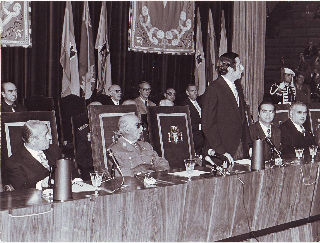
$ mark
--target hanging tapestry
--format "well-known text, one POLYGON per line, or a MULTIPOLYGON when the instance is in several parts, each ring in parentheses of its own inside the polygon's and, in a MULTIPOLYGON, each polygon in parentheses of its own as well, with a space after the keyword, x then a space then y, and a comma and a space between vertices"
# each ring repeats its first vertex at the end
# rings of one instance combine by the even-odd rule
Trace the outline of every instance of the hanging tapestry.
POLYGON ((194 2, 188 1, 132 1, 130 5, 129 22, 129 50, 136 51, 178 54, 194 54, 194 6, 195 6, 194 2))
POLYGON ((0 6, 0 26, 1 42, 1 46, 18 46, 27 47, 31 46, 31 40, 30 36, 31 30, 30 25, 31 27, 30 13, 31 11, 30 2, 26 1, 1 1, 0 6))

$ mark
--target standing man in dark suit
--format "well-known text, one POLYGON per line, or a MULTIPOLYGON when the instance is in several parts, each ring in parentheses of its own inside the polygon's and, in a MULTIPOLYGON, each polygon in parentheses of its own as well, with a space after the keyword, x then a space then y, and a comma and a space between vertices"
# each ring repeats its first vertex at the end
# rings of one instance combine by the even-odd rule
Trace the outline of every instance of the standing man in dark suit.
POLYGON ((121 102, 122 94, 121 88, 119 85, 113 84, 115 85, 111 85, 108 90, 108 96, 103 94, 98 95, 97 97, 92 100, 98 102, 99 102, 103 105, 119 105, 123 102, 121 102))
POLYGON ((195 149, 196 154, 201 154, 204 143, 204 138, 202 130, 201 119, 201 104, 199 99, 198 98, 198 90, 195 84, 189 84, 186 89, 187 98, 186 98, 182 104, 183 105, 188 105, 189 107, 191 122, 193 138, 195 149))
POLYGON ((213 155, 217 153, 225 155, 232 164, 235 158, 235 160, 243 158, 248 156, 248 144, 249 134, 248 125, 245 113, 245 104, 243 92, 240 81, 241 76, 244 69, 237 53, 229 52, 220 56, 217 67, 219 75, 218 79, 210 83, 203 97, 202 122, 202 126, 205 138, 205 148, 209 155, 213 155))
POLYGON ((252 141, 260 139, 260 140, 264 140, 264 151, 263 156, 264 154, 264 160, 270 160, 272 156, 272 150, 271 145, 266 143, 265 140, 266 137, 270 138, 271 141, 278 151, 280 151, 281 133, 280 129, 274 125, 273 126, 272 122, 275 116, 275 108, 274 104, 270 101, 262 101, 259 106, 258 109, 259 115, 258 113, 259 120, 253 124, 249 127, 250 135, 252 141))
POLYGON ((16 103, 17 97, 17 90, 16 85, 10 82, 5 82, 1 84, 2 89, 1 93, 3 98, 1 104, 1 111, 4 112, 15 112, 26 111, 26 108, 23 106, 16 103))
POLYGON ((305 155, 309 154, 309 145, 316 145, 314 136, 311 131, 307 127, 303 125, 307 118, 307 107, 304 103, 300 102, 296 102, 291 105, 289 111, 289 119, 280 125, 281 134, 281 138, 282 154, 284 158, 290 159, 295 158, 295 148, 303 148, 305 155))

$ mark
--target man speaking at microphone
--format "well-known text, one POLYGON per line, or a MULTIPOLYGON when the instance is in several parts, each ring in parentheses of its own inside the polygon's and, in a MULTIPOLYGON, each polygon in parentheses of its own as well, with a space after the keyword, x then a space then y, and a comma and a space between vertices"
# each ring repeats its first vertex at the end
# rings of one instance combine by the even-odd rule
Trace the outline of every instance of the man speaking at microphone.
POLYGON ((275 149, 280 150, 281 132, 279 128, 272 124, 273 120, 275 116, 275 107, 273 103, 268 101, 262 101, 258 107, 258 121, 249 127, 250 135, 252 141, 259 140, 257 139, 264 140, 264 149, 263 156, 264 154, 264 160, 270 160, 272 155, 273 144, 275 146, 275 149), (265 141, 266 138, 268 138, 271 140, 272 144, 267 144, 265 141))
POLYGON ((240 81, 244 68, 237 53, 229 52, 220 56, 217 66, 219 75, 218 79, 211 82, 203 96, 202 123, 202 127, 205 138, 205 142, 204 155, 213 155, 218 153, 227 157, 230 163, 233 164, 233 160, 242 159, 248 156, 248 144, 249 134, 248 125, 245 113, 245 104, 244 97, 240 81))

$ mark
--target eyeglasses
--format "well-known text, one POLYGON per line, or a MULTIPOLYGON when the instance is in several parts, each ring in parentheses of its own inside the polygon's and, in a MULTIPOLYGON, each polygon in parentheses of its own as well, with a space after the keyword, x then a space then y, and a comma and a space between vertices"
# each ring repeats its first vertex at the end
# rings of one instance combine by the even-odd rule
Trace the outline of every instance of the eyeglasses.
POLYGON ((139 129, 142 125, 143 127, 143 123, 139 122, 140 123, 136 123, 136 127, 139 129))
POLYGON ((121 90, 113 90, 117 93, 121 93, 121 90))
POLYGON ((172 95, 176 95, 176 93, 168 92, 167 91, 167 95, 174 96, 172 95))
POLYGON ((142 88, 143 91, 151 91, 151 88, 142 88))

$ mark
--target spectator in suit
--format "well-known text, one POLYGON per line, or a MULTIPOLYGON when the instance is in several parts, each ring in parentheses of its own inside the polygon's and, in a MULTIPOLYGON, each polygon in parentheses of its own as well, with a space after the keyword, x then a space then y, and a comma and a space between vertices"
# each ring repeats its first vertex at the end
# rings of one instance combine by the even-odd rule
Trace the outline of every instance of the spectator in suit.
MULTIPOLYGON (((59 159, 61 155, 59 147, 56 145, 50 145, 52 137, 47 126, 43 121, 34 120, 30 120, 25 123, 22 132, 22 139, 24 143, 23 147, 10 157, 5 164, 5 173, 8 181, 7 183, 12 185, 15 190, 31 188, 35 188, 37 184, 43 187, 48 186, 49 174, 55 164, 57 159, 59 159)), ((76 170, 73 170, 73 175, 77 176, 76 170)))
POLYGON ((121 103, 122 93, 121 88, 119 85, 113 84, 115 85, 111 85, 108 90, 108 95, 100 94, 92 100, 95 101, 99 102, 103 105, 120 105, 121 103))
POLYGON ((182 103, 181 105, 188 105, 189 107, 191 122, 193 138, 194 143, 195 151, 197 154, 201 154, 204 143, 204 136, 202 131, 201 118, 202 111, 201 107, 201 103, 199 98, 198 95, 198 90, 195 84, 189 84, 186 89, 186 93, 187 97, 186 98, 182 103))
POLYGON ((138 113, 142 115, 145 114, 147 114, 147 107, 150 106, 155 106, 157 105, 150 100, 149 101, 149 97, 151 93, 151 87, 149 83, 145 81, 144 81, 139 84, 139 97, 135 98, 136 106, 137 104, 138 113))
POLYGON ((282 152, 283 158, 291 159, 295 157, 295 148, 303 148, 306 156, 309 152, 308 146, 312 145, 316 145, 315 139, 311 131, 305 126, 305 122, 307 118, 307 107, 304 103, 300 102, 296 102, 290 106, 289 115, 289 119, 280 125, 281 135, 281 140, 282 152))
MULTIPOLYGON (((252 141, 260 139, 260 140, 265 140, 266 137, 269 137, 276 148, 280 151, 281 132, 280 129, 276 126, 272 124, 272 122, 275 116, 275 108, 274 104, 270 101, 262 101, 259 106, 258 109, 259 114, 258 115, 258 119, 260 119, 249 127, 250 135, 252 141)), ((264 160, 270 160, 272 156, 272 153, 270 145, 269 145, 264 141, 264 160)))
POLYGON ((132 114, 126 114, 119 119, 118 125, 121 136, 116 142, 109 147, 112 151, 119 164, 121 169, 124 176, 133 176, 138 173, 143 172, 169 170, 169 164, 167 160, 158 156, 158 155, 153 149, 151 145, 148 142, 138 141, 142 134, 142 127, 138 117, 132 114))
MULTIPOLYGON (((147 107, 150 106, 156 106, 156 104, 152 102, 149 98, 149 97, 151 93, 151 87, 149 83, 145 81, 144 81, 139 84, 139 97, 135 98, 134 100, 136 103, 138 115, 140 117, 144 127, 146 130, 144 131, 147 131, 148 126, 147 117, 147 107)), ((148 135, 145 136, 148 137, 148 135)))
POLYGON ((15 112, 26 111, 26 108, 16 102, 17 98, 17 90, 16 85, 10 82, 5 82, 1 84, 2 90, 2 94, 1 111, 4 112, 15 112))
POLYGON ((165 99, 164 99, 159 102, 159 106, 174 106, 174 102, 176 97, 176 91, 172 88, 168 88, 165 93, 164 95, 165 99))
POLYGON ((241 159, 249 156, 249 148, 248 143, 250 138, 247 119, 245 113, 245 104, 243 92, 240 81, 244 69, 242 65, 238 54, 232 52, 228 52, 220 56, 217 67, 218 69, 219 77, 208 86, 203 96, 202 123, 203 132, 205 137, 205 154, 213 155, 216 153, 223 154, 232 164, 234 159, 241 159))

